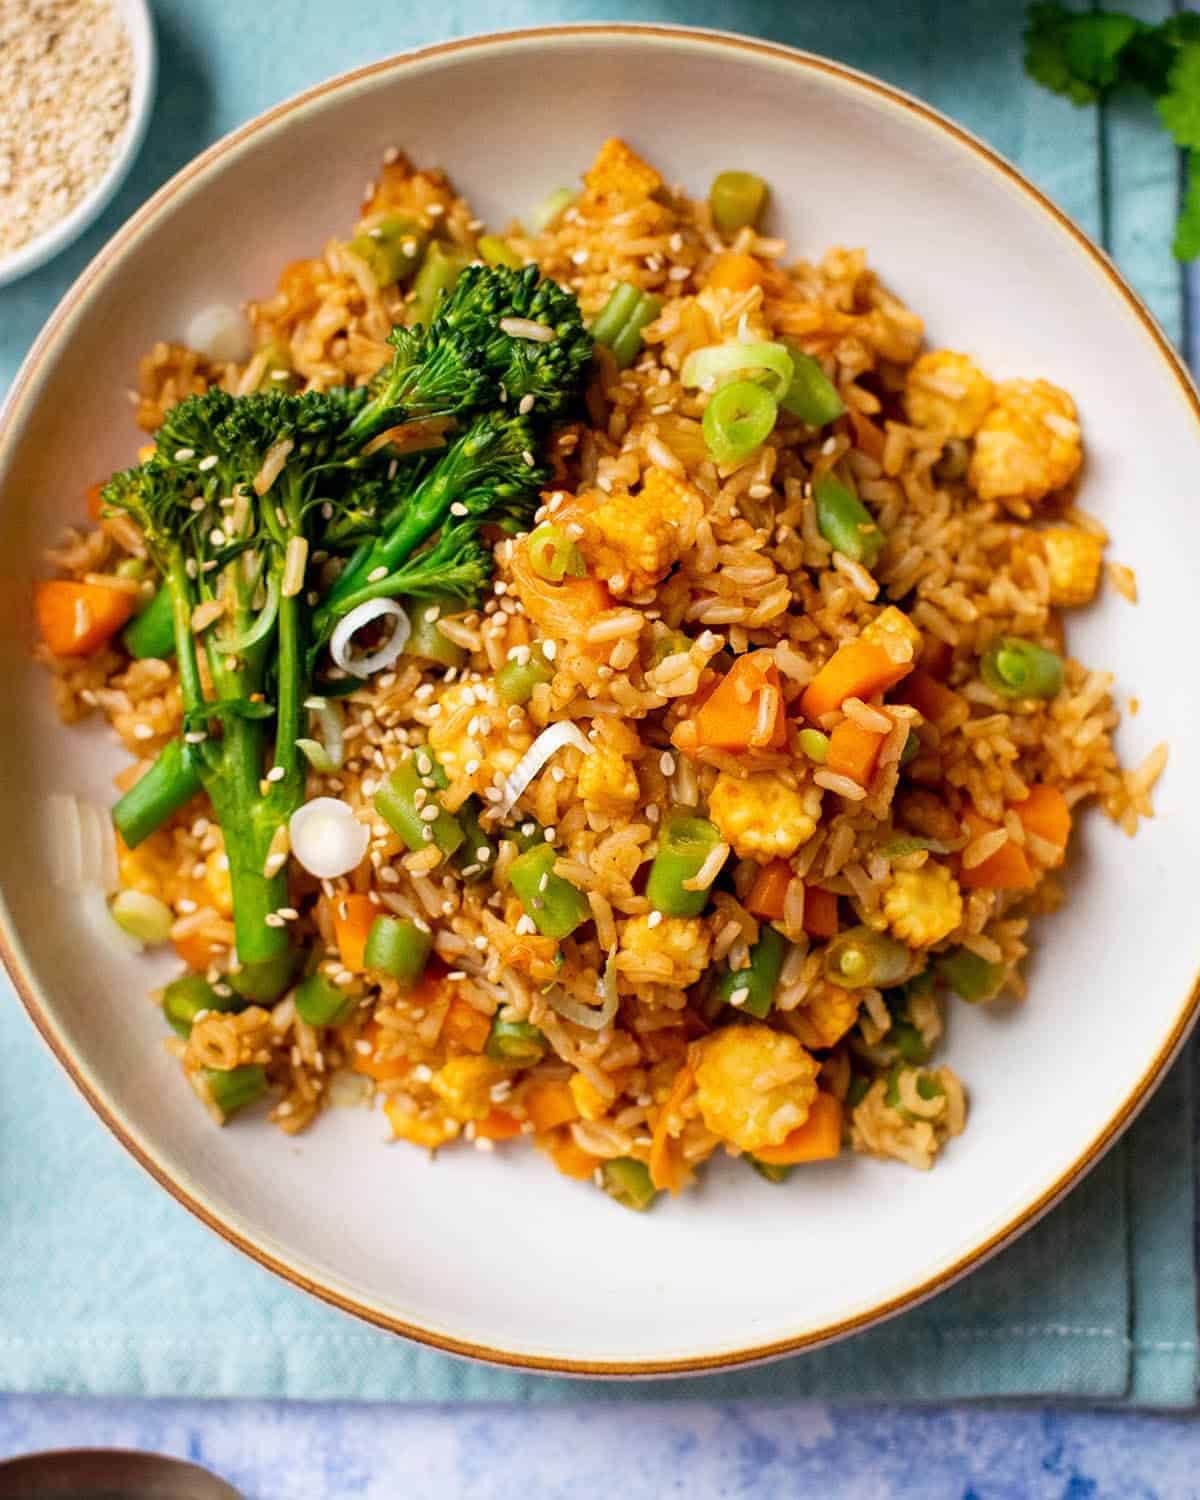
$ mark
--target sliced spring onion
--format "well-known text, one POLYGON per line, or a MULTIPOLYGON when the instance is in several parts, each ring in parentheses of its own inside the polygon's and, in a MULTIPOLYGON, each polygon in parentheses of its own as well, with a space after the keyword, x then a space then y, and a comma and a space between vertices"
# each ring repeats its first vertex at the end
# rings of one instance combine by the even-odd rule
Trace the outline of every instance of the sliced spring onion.
POLYGON ((845 406, 836 388, 825 374, 819 362, 813 356, 789 345, 794 371, 792 382, 779 403, 782 410, 813 427, 823 427, 844 413, 845 406))
POLYGON ((77 891, 87 886, 96 886, 106 893, 117 889, 118 879, 115 841, 110 820, 95 804, 71 794, 55 793, 46 798, 45 811, 46 840, 50 858, 52 883, 63 890, 77 891))
POLYGON ((124 889, 112 901, 110 909, 112 918, 123 931, 143 944, 149 946, 158 946, 168 941, 174 918, 171 908, 158 898, 137 889, 124 889))
POLYGON ((622 1206, 637 1212, 643 1212, 649 1209, 657 1195, 646 1164, 629 1156, 606 1160, 602 1169, 604 1191, 622 1206))
POLYGON ((364 679, 390 666, 400 655, 411 633, 411 624, 405 611, 392 600, 381 598, 365 601, 345 615, 334 629, 330 644, 330 653, 335 663, 353 676, 364 679), (364 656, 352 655, 353 638, 365 626, 383 618, 390 618, 395 622, 391 636, 382 646, 364 656))
POLYGON ((220 647, 223 652, 234 655, 247 651, 264 639, 274 626, 277 618, 280 600, 280 585, 277 577, 271 576, 266 583, 266 597, 262 608, 256 618, 243 633, 220 636, 220 647))
POLYGON ((501 236, 484 235, 479 238, 478 247, 481 258, 489 265, 501 265, 520 270, 524 261, 501 236))
POLYGON ((328 773, 340 769, 344 760, 343 722, 341 707, 336 700, 321 696, 314 696, 306 700, 304 706, 317 717, 321 730, 322 740, 310 738, 297 739, 296 743, 312 767, 321 772, 328 773))
POLYGON ((574 202, 577 195, 571 188, 559 187, 547 195, 530 213, 530 224, 534 234, 539 234, 547 230, 560 215, 574 202))
POLYGON ((291 817, 288 828, 291 851, 302 866, 317 878, 330 879, 348 873, 360 863, 366 852, 370 836, 367 826, 358 820, 349 804, 337 798, 319 797, 302 805, 291 817))
POLYGON ((793 383, 794 368, 792 355, 782 343, 759 341, 744 342, 734 341, 723 344, 711 346, 693 352, 684 363, 681 374, 683 386, 708 388, 733 375, 753 376, 780 402, 793 383))
POLYGON ((250 333, 245 317, 239 307, 224 304, 211 304, 197 311, 188 323, 185 333, 185 343, 214 360, 240 363, 248 357, 250 350, 250 333))
POLYGON ((915 835, 900 835, 889 840, 880 846, 878 851, 886 860, 898 860, 918 852, 930 852, 942 854, 950 852, 950 846, 943 842, 928 837, 915 835))
POLYGON ((1057 696, 1063 685, 1063 661, 1056 653, 1021 637, 1003 637, 987 650, 980 659, 981 676, 986 684, 1004 697, 1049 699, 1057 696))
POLYGON ((143 943, 118 926, 111 913, 105 893, 96 883, 81 887, 77 893, 86 922, 98 944, 114 957, 126 957, 143 952, 143 943))
POLYGON ((540 733, 505 780, 501 800, 495 806, 500 817, 508 813, 535 777, 553 756, 568 745, 573 746, 585 754, 592 754, 594 747, 574 723, 564 720, 551 725, 540 733))
POLYGON ((754 381, 742 379, 722 387, 713 394, 704 411, 702 422, 703 433, 710 453, 717 464, 723 466, 739 464, 751 455, 766 439, 774 428, 778 413, 777 403, 770 393, 754 381))
POLYGON ((550 523, 537 526, 527 541, 527 554, 531 566, 538 576, 551 582, 561 582, 565 576, 586 577, 587 567, 580 549, 562 529, 550 523))

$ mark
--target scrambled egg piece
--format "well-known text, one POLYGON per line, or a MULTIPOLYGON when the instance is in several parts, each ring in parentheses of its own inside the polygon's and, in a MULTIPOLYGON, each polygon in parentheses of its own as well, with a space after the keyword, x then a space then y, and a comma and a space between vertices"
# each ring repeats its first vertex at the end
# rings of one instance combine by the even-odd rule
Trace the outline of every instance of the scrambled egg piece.
POLYGON ((428 723, 428 741, 433 753, 452 782, 464 781, 480 795, 497 775, 509 775, 533 741, 527 730, 510 726, 503 705, 479 701, 474 682, 457 682, 444 689, 438 700, 441 712, 428 723))
POLYGON ((483 1056, 464 1054, 449 1058, 433 1076, 430 1086, 457 1120, 463 1121, 483 1119, 493 1107, 489 1092, 495 1084, 509 1077, 509 1070, 503 1065, 483 1056))
POLYGON ((609 138, 601 147, 594 162, 584 177, 585 188, 590 196, 597 197, 617 195, 634 199, 642 199, 650 196, 662 186, 662 179, 655 169, 643 160, 620 138, 609 138))
POLYGON ((232 916, 232 894, 227 857, 221 843, 204 859, 204 875, 196 877, 194 846, 185 846, 186 832, 180 828, 158 829, 132 850, 118 839, 118 870, 120 885, 160 899, 173 907, 182 899, 191 899, 200 907, 211 906, 224 918, 232 916))
POLYGON ((701 1059, 695 1071, 698 1107, 705 1124, 714 1135, 750 1153, 766 1145, 777 1145, 806 1120, 817 1091, 818 1065, 795 1037, 776 1032, 763 1025, 733 1025, 714 1034, 703 1043, 701 1059))
POLYGON ((601 1119, 607 1114, 610 1102, 590 1081, 583 1073, 577 1071, 569 1078, 568 1089, 581 1117, 587 1121, 595 1121, 601 1119))
POLYGON ((710 795, 709 816, 739 857, 766 863, 777 858, 787 858, 812 837, 816 830, 821 808, 821 789, 811 785, 797 790, 771 772, 757 772, 744 779, 721 771, 710 795))
POLYGON ((1011 380, 996 386, 995 402, 976 433, 974 451, 968 471, 968 483, 982 499, 1034 503, 1067 484, 1079 468, 1082 460, 1081 436, 1073 400, 1066 392, 1043 380, 1011 380))
POLYGON ((948 350, 936 350, 922 355, 909 370, 905 390, 905 402, 910 421, 917 427, 945 433, 948 437, 969 438, 977 431, 994 399, 992 381, 967 355, 948 350))
POLYGON ((641 795, 638 779, 632 760, 640 751, 642 745, 636 733, 617 721, 597 720, 599 741, 592 753, 582 759, 577 778, 577 792, 588 812, 617 817, 627 814, 638 804, 641 795))
POLYGON ((409 1100, 402 1096, 394 1096, 385 1101, 384 1110, 395 1137, 427 1149, 433 1150, 458 1136, 461 1128, 459 1122, 440 1113, 425 1113, 414 1110, 409 1100))
POLYGON ((962 895, 952 873, 945 865, 930 862, 916 870, 894 871, 883 897, 883 911, 892 932, 898 939, 914 947, 927 947, 947 937, 961 923, 963 911, 962 895))
POLYGON ((863 629, 861 638, 886 650, 894 661, 911 661, 921 647, 922 639, 920 631, 907 614, 895 606, 887 606, 863 629))
POLYGON ((639 494, 615 493, 604 500, 586 517, 583 549, 595 573, 604 579, 615 595, 636 594, 652 588, 664 578, 679 559, 682 549, 680 523, 691 510, 698 514, 704 504, 689 486, 663 469, 652 467, 645 472, 639 494))
POLYGON ((1050 585, 1050 603, 1055 606, 1068 607, 1086 604, 1094 598, 1099 582, 1105 543, 1100 537, 1079 527, 1053 527, 1038 533, 1043 544, 1050 585))
POLYGON ((792 1020, 801 1041, 807 1048, 820 1049, 833 1047, 857 1022, 860 1002, 855 992, 830 984, 822 984, 807 997, 800 1008, 793 1013, 792 1020))
POLYGON ((665 916, 656 924, 652 924, 653 913, 633 917, 626 922, 621 937, 621 949, 638 957, 653 954, 666 956, 675 966, 674 985, 685 988, 698 981, 708 964, 711 945, 710 936, 701 919, 665 916))

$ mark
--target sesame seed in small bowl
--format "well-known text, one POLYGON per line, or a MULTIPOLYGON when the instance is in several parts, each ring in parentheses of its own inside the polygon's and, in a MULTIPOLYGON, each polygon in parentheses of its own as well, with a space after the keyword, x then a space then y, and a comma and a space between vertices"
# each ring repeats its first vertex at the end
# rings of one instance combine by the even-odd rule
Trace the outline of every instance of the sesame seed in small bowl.
POLYGON ((153 100, 156 66, 154 35, 147 0, 5 0, 0 9, 0 287, 43 265, 76 239, 105 208, 130 169, 145 135, 153 100))

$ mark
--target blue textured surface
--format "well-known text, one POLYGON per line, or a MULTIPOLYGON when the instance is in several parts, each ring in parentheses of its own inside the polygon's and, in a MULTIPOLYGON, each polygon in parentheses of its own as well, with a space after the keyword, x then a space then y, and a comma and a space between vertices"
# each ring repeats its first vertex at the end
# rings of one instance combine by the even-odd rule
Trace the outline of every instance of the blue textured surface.
MULTIPOLYGON (((91 1442, 152 1447, 207 1461, 254 1497, 449 1493, 470 1499, 511 1494, 513 1475, 538 1475, 533 1494, 591 1495, 618 1471, 629 1494, 885 1496, 1030 1497, 1176 1497, 1200 1495, 1194 1472, 1195 1431, 1185 1424, 1110 1414, 806 1406, 783 1409, 694 1401, 665 1408, 542 1410, 123 1402, 0 1397, 0 1456, 45 1446, 91 1442)), ((619 0, 603 15, 733 26, 821 50, 888 77, 947 109, 1018 160, 1091 231, 1104 237, 1171 333, 1183 332, 1179 275, 1161 250, 1172 209, 1174 168, 1147 113, 1124 104, 1107 115, 1076 111, 1023 84, 1017 56, 1021 6, 1009 0, 928 1, 887 10, 855 0, 806 6, 710 0, 619 0)), ((329 73, 441 34, 596 15, 585 0, 514 0, 501 14, 467 0, 418 16, 375 0, 348 0, 332 15, 318 0, 265 0, 251 9, 232 0, 159 0, 156 10, 166 62, 153 137, 119 202, 85 244, 0 297, 0 390, 46 310, 104 238, 146 193, 208 140, 279 97, 329 73), (285 13, 290 43, 282 57, 271 33, 285 13)), ((1109 1303, 1077 1324, 1082 1344, 1130 1340, 1167 1359, 1134 1392, 1146 1399, 1178 1401, 1188 1395, 1168 1366, 1194 1356, 1194 1336, 1174 1318, 1154 1319, 1155 1301, 1097 1285, 1092 1300, 1109 1303)), ((1166 1206, 1167 1241, 1131 1245, 1149 1291, 1176 1270, 1192 1280, 1179 1252, 1183 1194, 1166 1206)), ((1078 1368, 1054 1369, 1019 1388, 1119 1394, 1120 1370, 1080 1382, 1078 1368)), ((10 1026, 1 1054, 19 1077, 31 1044, 10 1026)), ((1111 1240, 1124 1236, 1120 1183, 1108 1182, 1111 1240)), ((1063 1282, 1093 1276, 1096 1259, 1080 1252, 1063 1282)), ((114 1182, 136 1175, 104 1140, 97 1159, 112 1155, 114 1182)), ((173 1235, 182 1216, 163 1200, 158 1226, 173 1235)), ((227 1254, 188 1225, 198 1255, 227 1254)), ((1104 1169, 1115 1179, 1127 1176, 1125 1152, 1104 1169)), ((1167 7, 1148 0, 1132 8, 1151 18, 1167 7)), ((120 1318, 95 1335, 97 1348, 119 1331, 120 1318)), ((85 1215, 78 1229, 81 1252, 95 1226, 85 1215)), ((1164 1138, 1143 1128, 1144 1156, 1164 1138)), ((61 1107, 79 1109, 59 1078, 61 1107)), ((0 1348, 12 1329, 0 1321, 0 1348)), ((1027 1325, 1018 1321, 1017 1354, 1027 1325)))

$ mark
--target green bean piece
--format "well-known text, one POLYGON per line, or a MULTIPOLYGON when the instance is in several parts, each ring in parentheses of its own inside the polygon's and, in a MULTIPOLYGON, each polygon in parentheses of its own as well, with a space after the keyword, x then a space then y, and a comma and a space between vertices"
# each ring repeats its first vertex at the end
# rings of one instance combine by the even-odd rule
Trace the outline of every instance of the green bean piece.
POLYGON ((411 326, 418 323, 428 326, 443 295, 451 290, 462 272, 471 261, 467 252, 434 241, 429 247, 413 282, 413 298, 409 306, 407 320, 411 326))
POLYGON ((403 918, 380 914, 371 925, 364 951, 364 963, 367 969, 386 973, 407 989, 413 987, 422 976, 433 946, 432 933, 403 918))
POLYGON ((376 811, 414 853, 432 843, 446 856, 453 855, 464 842, 465 834, 459 821, 443 809, 436 799, 436 779, 432 771, 423 776, 417 767, 420 760, 432 767, 436 763, 428 751, 419 748, 413 756, 399 765, 375 792, 373 803, 376 811), (430 820, 421 815, 431 808, 436 809, 436 816, 430 820))
POLYGON ((849 989, 874 987, 885 988, 899 983, 911 967, 912 959, 909 949, 903 944, 885 934, 861 925, 844 930, 827 944, 824 956, 825 976, 832 982, 849 989))
POLYGON ((412 628, 403 653, 449 667, 461 667, 467 659, 468 652, 439 629, 438 622, 444 617, 452 617, 463 612, 463 600, 443 595, 429 595, 412 601, 408 608, 412 628))
POLYGON ((547 661, 539 645, 522 648, 519 657, 510 657, 495 675, 494 684, 498 696, 505 703, 523 705, 529 702, 537 685, 551 681, 555 671, 547 661))
POLYGON ((814 490, 817 524, 822 536, 836 551, 869 569, 877 561, 883 539, 879 527, 855 493, 832 474, 828 472, 815 483, 814 490))
POLYGON ((174 620, 171 592, 167 587, 161 586, 147 603, 122 630, 122 641, 130 655, 137 659, 169 659, 175 652, 174 620))
POLYGON ((607 346, 612 353, 619 369, 625 369, 632 365, 642 346, 641 330, 657 317, 662 307, 659 299, 625 282, 620 282, 614 289, 604 307, 594 320, 591 329, 594 341, 607 346))
POLYGON ((651 1206, 657 1194, 646 1165, 632 1157, 619 1157, 606 1161, 602 1169, 605 1192, 622 1206, 638 1212, 643 1212, 651 1206))
POLYGON ((485 1048, 485 1054, 493 1060, 523 1067, 533 1066, 545 1056, 545 1038, 538 1027, 524 1021, 503 1021, 497 1017, 493 1022, 485 1048))
POLYGON ((921 753, 921 742, 918 734, 910 729, 900 755, 899 765, 903 768, 912 762, 921 753))
POLYGON ((709 206, 714 227, 723 234, 731 234, 745 227, 753 227, 759 223, 769 198, 769 185, 756 174, 744 171, 726 171, 717 175, 712 184, 709 195, 709 206))
POLYGON ((495 864, 497 851, 494 843, 484 831, 479 820, 479 802, 473 797, 466 801, 455 816, 464 832, 464 841, 453 857, 455 866, 464 882, 470 883, 487 878, 495 864))
POLYGON ((342 1025, 352 1017, 358 1007, 357 998, 336 985, 322 973, 312 973, 296 989, 294 997, 296 1012, 305 1023, 314 1027, 342 1025))
POLYGON ((544 842, 539 846, 530 848, 513 860, 508 871, 510 882, 525 911, 541 934, 559 940, 567 936, 591 917, 590 905, 583 893, 553 870, 557 855, 553 847, 544 842))
POLYGON ((267 1080, 264 1067, 259 1064, 245 1064, 226 1071, 209 1068, 204 1069, 204 1075, 212 1101, 226 1121, 236 1112, 261 1098, 267 1090, 267 1080))
POLYGON ((930 1054, 929 1049, 920 1031, 909 1020, 898 1020, 893 1023, 890 1034, 890 1040, 897 1048, 902 1059, 908 1063, 918 1065, 927 1062, 930 1054))
POLYGON ((787 1165, 764 1162, 752 1156, 748 1155, 746 1159, 755 1172, 766 1181, 773 1184, 781 1184, 787 1181, 793 1169, 787 1165))
POLYGON ((748 967, 735 971, 730 970, 722 978, 719 991, 726 1003, 757 1019, 764 1019, 771 1009, 787 945, 781 934, 772 926, 763 925, 760 929, 759 939, 751 949, 748 967))
POLYGON ((531 818, 525 818, 514 828, 505 833, 506 840, 513 842, 521 852, 541 846, 545 843, 543 826, 531 818))
POLYGON ((684 882, 697 876, 711 853, 722 841, 720 831, 708 820, 680 812, 670 813, 661 827, 657 851, 652 862, 646 884, 646 896, 653 908, 667 915, 686 917, 698 916, 709 902, 710 889, 696 890, 687 888, 684 882))
POLYGON ((514 269, 520 269, 524 263, 522 257, 501 237, 494 235, 482 235, 477 243, 481 258, 489 265, 505 266, 514 269))
POLYGON ((126 846, 132 850, 201 790, 200 776, 191 763, 190 749, 180 737, 168 742, 148 771, 117 801, 112 810, 112 821, 126 846))
POLYGON ((669 657, 690 651, 691 639, 680 630, 668 630, 654 640, 652 648, 653 664, 657 665, 669 657))
POLYGON ((807 758, 817 764, 826 764, 829 747, 829 736, 821 731, 810 728, 800 730, 797 737, 800 748, 807 758))
POLYGON ((264 959, 244 963, 241 968, 228 974, 227 981, 237 994, 247 1000, 256 1001, 274 1000, 288 987, 295 969, 297 954, 290 948, 264 959))
POLYGON ((1002 963, 987 961, 968 948, 960 947, 939 956, 936 961, 937 974, 955 994, 968 1003, 977 1003, 995 998, 1002 987, 1007 974, 1007 967, 1002 963))
POLYGON ((1014 699, 1025 698, 1050 699, 1058 694, 1063 684, 1063 661, 1056 653, 1025 639, 1017 637, 1003 637, 984 652, 980 659, 981 676, 987 685, 1002 696, 1014 699))
POLYGON ((232 1012, 243 1008, 243 1000, 235 994, 219 994, 200 974, 190 973, 177 978, 166 985, 163 991, 162 1007, 165 1018, 178 1035, 186 1039, 190 1034, 197 1015, 205 1011, 232 1012))
POLYGON ((824 372, 818 360, 789 343, 787 347, 793 361, 794 371, 792 383, 778 402, 782 410, 808 425, 818 428, 827 425, 845 412, 845 406, 836 388, 824 372))
POLYGON ((350 241, 348 248, 366 264, 379 285, 384 286, 406 280, 421 262, 429 237, 427 228, 417 220, 399 216, 390 216, 350 241))
POLYGON ((865 1075, 855 1073, 851 1075, 845 1101, 848 1110, 853 1110, 865 1097, 870 1087, 871 1080, 865 1075))

